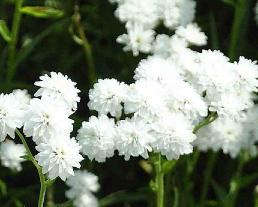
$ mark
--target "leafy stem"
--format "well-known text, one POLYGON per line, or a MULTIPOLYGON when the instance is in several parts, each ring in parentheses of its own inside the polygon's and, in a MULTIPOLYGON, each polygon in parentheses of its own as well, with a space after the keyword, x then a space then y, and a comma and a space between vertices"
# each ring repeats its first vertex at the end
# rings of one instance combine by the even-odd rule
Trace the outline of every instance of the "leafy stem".
POLYGON ((50 185, 55 181, 50 180, 46 180, 41 168, 34 157, 24 137, 21 132, 17 129, 15 131, 18 136, 23 144, 26 150, 28 160, 29 160, 33 163, 37 170, 39 177, 41 186, 40 187, 40 193, 38 203, 38 207, 42 207, 44 206, 44 202, 46 191, 48 186, 50 185))

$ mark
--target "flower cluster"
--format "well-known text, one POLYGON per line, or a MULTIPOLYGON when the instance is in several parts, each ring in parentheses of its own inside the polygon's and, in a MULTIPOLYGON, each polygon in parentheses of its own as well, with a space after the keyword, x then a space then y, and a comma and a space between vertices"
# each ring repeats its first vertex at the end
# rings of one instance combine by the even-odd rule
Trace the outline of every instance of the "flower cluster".
MULTIPOLYGON (((14 138, 16 129, 23 127, 23 131, 26 137, 32 137, 33 141, 35 142, 38 153, 35 157, 42 169, 44 174, 48 174, 49 179, 55 179, 57 176, 64 180, 71 175, 73 175, 73 167, 80 168, 80 162, 83 158, 79 153, 81 147, 79 145, 74 138, 70 138, 70 134, 73 129, 73 121, 69 117, 76 109, 80 99, 78 95, 79 90, 75 87, 75 83, 65 76, 60 73, 51 72, 50 76, 46 75, 40 77, 40 81, 36 82, 35 85, 40 87, 35 96, 40 98, 30 98, 26 90, 15 90, 9 94, 0 94, 0 140, 4 141, 7 136, 14 138)), ((19 156, 24 150, 19 146, 15 146, 8 141, 8 142, 1 144, 1 158, 5 166, 16 167, 19 171, 20 167, 16 163, 20 162, 19 156), (16 152, 14 151, 20 152, 13 156, 14 161, 10 160, 9 153, 16 152)))
POLYGON ((119 1, 110 0, 112 3, 117 2, 118 6, 115 12, 116 17, 122 22, 126 24, 127 33, 119 36, 116 41, 119 43, 125 44, 124 50, 127 51, 131 50, 136 57, 140 52, 145 53, 151 53, 154 49, 157 41, 161 38, 159 35, 156 36, 155 28, 163 21, 164 26, 170 30, 175 30, 175 34, 172 38, 179 38, 187 41, 194 45, 202 46, 206 44, 207 38, 205 34, 201 32, 199 27, 193 22, 195 14, 195 9, 196 3, 192 0, 140 0, 142 1, 134 0, 127 0, 119 1))
MULTIPOLYGON (((197 138, 193 131, 195 126, 211 113, 217 114, 219 119, 215 124, 221 120, 237 124, 246 117, 246 111, 254 105, 252 92, 257 91, 258 81, 258 67, 256 63, 241 57, 238 62, 231 63, 228 58, 218 51, 204 50, 199 53, 184 47, 181 51, 188 53, 188 57, 184 61, 180 52, 169 55, 164 52, 168 47, 159 47, 161 52, 141 61, 135 71, 135 82, 129 85, 114 79, 99 80, 89 92, 89 108, 98 112, 98 117, 92 116, 88 122, 83 122, 77 137, 82 147, 82 152, 90 158, 102 162, 107 158, 112 157, 116 150, 128 160, 132 156, 141 156, 148 159, 148 152, 158 152, 170 159, 178 159, 180 155, 192 153, 193 148, 193 141, 197 138)), ((194 143, 200 143, 199 137, 194 143)))
POLYGON ((74 176, 69 177, 66 182, 66 183, 70 188, 66 193, 66 197, 72 200, 75 207, 84 207, 88 206, 93 207, 98 207, 98 201, 96 197, 95 197, 93 193, 96 193, 99 189, 98 177, 95 175, 85 170, 82 171, 78 170, 76 170, 74 176))

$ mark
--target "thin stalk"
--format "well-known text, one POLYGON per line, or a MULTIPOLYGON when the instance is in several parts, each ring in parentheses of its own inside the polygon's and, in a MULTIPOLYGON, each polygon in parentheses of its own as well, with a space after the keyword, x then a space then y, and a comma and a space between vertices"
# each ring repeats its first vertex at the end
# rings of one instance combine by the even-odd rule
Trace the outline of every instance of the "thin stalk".
POLYGON ((228 197, 224 206, 227 207, 234 207, 236 202, 237 197, 240 189, 239 182, 238 182, 242 175, 243 168, 245 163, 245 161, 244 157, 240 155, 238 165, 237 170, 234 177, 232 179, 230 183, 230 187, 228 197))
POLYGON ((162 158, 160 153, 156 155, 157 157, 157 158, 154 164, 156 176, 155 178, 156 186, 156 197, 157 195, 156 201, 157 207, 164 207, 164 173, 162 171, 162 158))
POLYGON ((83 25, 81 23, 81 18, 78 5, 75 5, 73 18, 74 24, 80 39, 81 39, 81 45, 84 51, 85 57, 88 67, 88 78, 90 82, 90 84, 92 84, 96 81, 97 77, 97 75, 95 69, 91 46, 88 40, 84 31, 83 25))
POLYGON ((238 52, 240 48, 243 44, 239 43, 244 39, 244 36, 247 30, 247 26, 249 14, 249 8, 251 4, 252 1, 250 0, 237 0, 236 4, 234 4, 235 6, 235 10, 233 24, 231 31, 230 38, 229 54, 229 58, 233 61, 235 60, 238 52))
POLYGON ((6 81, 8 84, 12 80, 16 70, 16 64, 15 59, 16 53, 16 49, 20 27, 21 17, 22 15, 20 11, 21 6, 22 8, 23 0, 16 0, 15 7, 14 15, 12 24, 11 35, 11 40, 9 44, 7 62, 7 74, 6 81))
POLYGON ((206 118, 197 125, 194 127, 193 133, 195 134, 203 127, 211 123, 217 119, 218 117, 217 113, 215 112, 213 112, 209 114, 207 118, 206 118))
POLYGON ((33 163, 37 170, 39 177, 41 186, 40 187, 40 193, 38 203, 38 207, 43 207, 44 205, 44 200, 47 187, 45 178, 41 168, 38 164, 36 160, 31 152, 29 147, 24 137, 21 132, 17 129, 15 131, 18 136, 23 144, 26 150, 28 157, 29 160, 33 163))
POLYGON ((213 170, 218 157, 218 154, 213 152, 210 152, 208 159, 207 165, 204 176, 204 182, 202 188, 200 202, 200 207, 205 206, 205 203, 208 192, 208 189, 211 181, 212 175, 213 170))

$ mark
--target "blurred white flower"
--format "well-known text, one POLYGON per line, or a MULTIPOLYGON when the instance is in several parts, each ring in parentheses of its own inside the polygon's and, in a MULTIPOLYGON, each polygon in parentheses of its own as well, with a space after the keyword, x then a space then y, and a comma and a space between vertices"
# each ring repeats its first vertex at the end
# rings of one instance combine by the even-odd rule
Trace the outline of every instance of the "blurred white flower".
POLYGON ((142 24, 126 24, 127 32, 127 34, 123 34, 119 36, 118 35, 117 42, 125 45, 126 46, 122 49, 125 51, 132 51, 134 56, 138 56, 139 54, 139 52, 146 53, 147 53, 151 52, 152 46, 152 41, 153 43, 155 33, 154 30, 145 28, 142 24))
POLYGON ((28 106, 31 99, 31 97, 26 89, 23 90, 19 89, 14 89, 12 93, 19 102, 19 104, 22 110, 26 110, 28 106))
POLYGON ((191 24, 189 24, 184 27, 185 26, 181 26, 176 29, 176 33, 179 37, 183 38, 191 44, 199 46, 202 46, 207 44, 207 35, 206 37, 205 33, 201 32, 201 30, 197 24, 195 23, 191 24))
POLYGON ((92 194, 81 194, 83 195, 78 195, 73 202, 74 206, 77 207, 98 207, 99 205, 98 206, 98 201, 96 197, 92 194))
POLYGON ((12 141, 10 140, 6 140, 6 141, 1 143, 0 146, 0 158, 2 166, 8 167, 9 168, 13 170, 20 171, 22 170, 21 162, 26 161, 22 158, 20 158, 26 154, 26 151, 23 145, 21 144, 16 144, 12 141))
POLYGON ((5 139, 8 134, 11 138, 15 138, 15 129, 18 128, 22 127, 23 123, 24 110, 20 107, 20 103, 18 99, 12 94, 0 94, 0 142, 5 140, 5 139))
POLYGON ((77 170, 74 172, 74 176, 70 176, 66 181, 66 185, 70 186, 68 191, 66 191, 66 197, 70 199, 74 199, 75 198, 79 195, 84 194, 88 194, 93 192, 97 192, 99 189, 98 177, 92 173, 91 173, 86 170, 77 170))

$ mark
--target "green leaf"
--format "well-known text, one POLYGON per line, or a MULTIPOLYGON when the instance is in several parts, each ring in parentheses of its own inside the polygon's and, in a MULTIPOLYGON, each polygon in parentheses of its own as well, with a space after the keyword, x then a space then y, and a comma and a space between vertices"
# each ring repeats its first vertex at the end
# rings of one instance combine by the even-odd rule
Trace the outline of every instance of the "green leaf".
POLYGON ((63 11, 49 7, 44 7, 36 6, 30 7, 32 6, 28 6, 26 7, 22 7, 20 10, 21 13, 25 14, 38 18, 59 18, 63 16, 64 15, 63 11))
POLYGON ((4 20, 0 20, 0 34, 2 37, 6 42, 10 42, 11 40, 11 34, 9 30, 5 21, 4 20))
POLYGON ((24 207, 24 206, 20 201, 16 199, 14 202, 15 202, 15 206, 18 207, 24 207))
POLYGON ((215 180, 212 180, 211 183, 215 193, 218 199, 222 202, 224 201, 227 195, 227 192, 223 188, 219 186, 215 180))
POLYGON ((7 194, 7 187, 4 181, 0 179, 0 192, 3 196, 7 194))
POLYGON ((221 0, 222 2, 226 4, 231 6, 235 6, 235 4, 236 4, 234 0, 221 0))
POLYGON ((173 169, 177 162, 176 160, 166 160, 162 165, 162 173, 167 174, 168 173, 173 169))
POLYGON ((141 188, 143 189, 139 189, 132 193, 124 191, 119 191, 109 195, 105 197, 100 200, 100 207, 105 207, 112 206, 115 204, 121 204, 126 202, 130 203, 142 201, 147 201, 149 196, 149 192, 148 188, 141 188))

